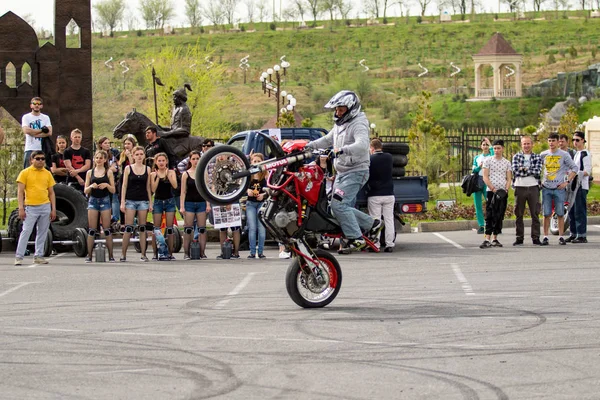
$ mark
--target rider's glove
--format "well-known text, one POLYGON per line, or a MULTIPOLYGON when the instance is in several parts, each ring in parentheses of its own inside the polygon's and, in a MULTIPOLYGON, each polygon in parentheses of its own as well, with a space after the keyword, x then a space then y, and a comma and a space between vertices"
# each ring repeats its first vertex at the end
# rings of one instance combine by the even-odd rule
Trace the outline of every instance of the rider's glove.
POLYGON ((44 133, 49 133, 49 128, 47 126, 43 126, 42 128, 41 126, 41 131, 44 133))

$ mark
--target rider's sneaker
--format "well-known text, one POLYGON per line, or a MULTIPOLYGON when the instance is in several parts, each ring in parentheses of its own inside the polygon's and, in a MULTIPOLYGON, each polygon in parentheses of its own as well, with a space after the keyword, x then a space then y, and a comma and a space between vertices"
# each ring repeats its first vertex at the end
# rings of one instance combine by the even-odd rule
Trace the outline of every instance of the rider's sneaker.
POLYGON ((378 235, 384 226, 383 222, 379 219, 374 219, 374 222, 368 234, 369 239, 373 240, 373 239, 377 238, 378 235))
POLYGON ((282 259, 289 259, 291 257, 291 253, 283 251, 279 253, 279 258, 282 259))
POLYGON ((360 238, 358 239, 351 239, 347 241, 345 241, 342 248, 338 250, 339 255, 340 254, 349 254, 352 252, 359 251, 363 249, 366 245, 366 241, 364 239, 360 238))

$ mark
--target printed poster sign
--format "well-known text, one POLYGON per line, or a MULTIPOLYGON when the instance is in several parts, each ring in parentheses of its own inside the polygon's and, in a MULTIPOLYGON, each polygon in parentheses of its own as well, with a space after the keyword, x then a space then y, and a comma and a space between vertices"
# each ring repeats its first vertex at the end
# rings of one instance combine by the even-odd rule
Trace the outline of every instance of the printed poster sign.
POLYGON ((214 223, 213 225, 215 229, 235 227, 241 227, 241 209, 239 203, 223 206, 214 206, 212 207, 214 223))
POLYGON ((279 129, 269 129, 269 136, 276 141, 281 144, 281 130, 279 129))

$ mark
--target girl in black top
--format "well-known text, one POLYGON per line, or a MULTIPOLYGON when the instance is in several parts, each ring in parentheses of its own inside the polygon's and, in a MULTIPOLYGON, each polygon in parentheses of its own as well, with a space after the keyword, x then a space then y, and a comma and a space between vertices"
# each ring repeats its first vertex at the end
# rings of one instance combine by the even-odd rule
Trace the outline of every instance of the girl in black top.
POLYGON ((182 174, 181 183, 180 211, 184 216, 184 259, 190 259, 189 249, 194 229, 194 220, 195 218, 199 232, 199 239, 201 258, 206 258, 205 252, 207 239, 206 228, 206 218, 207 214, 210 210, 210 205, 201 196, 196 189, 195 178, 196 168, 200 158, 200 152, 195 150, 190 153, 189 169, 182 174))
MULTIPOLYGON (((173 238, 174 230, 173 225, 176 208, 175 200, 173 190, 178 187, 175 171, 168 169, 169 161, 166 153, 159 153, 154 156, 154 167, 155 171, 151 173, 150 179, 152 192, 154 192, 153 215, 154 228, 161 228, 162 216, 165 212, 166 229, 165 231, 169 253, 173 260, 173 238)), ((156 239, 152 243, 156 258, 158 259, 156 239)))
POLYGON ((108 165, 108 154, 101 150, 96 152, 94 159, 94 167, 87 171, 84 189, 84 194, 89 195, 88 208, 88 236, 87 240, 88 256, 85 260, 86 264, 92 261, 92 251, 94 247, 95 236, 98 229, 98 215, 100 214, 101 223, 104 231, 110 262, 114 262, 113 251, 113 242, 111 232, 111 205, 110 194, 115 192, 114 176, 108 165))
MULTIPOLYGON (((133 156, 133 150, 137 145, 137 141, 134 135, 129 134, 124 137, 122 141, 123 145, 123 150, 119 157, 118 163, 118 167, 120 171, 124 171, 127 166, 134 163, 133 156)), ((117 181, 117 188, 118 198, 121 199, 121 193, 123 173, 121 173, 117 181)), ((123 212, 120 212, 121 216, 120 219, 122 225, 125 225, 125 217, 123 212)), ((120 204, 119 207, 120 210, 120 204)))
POLYGON ((121 192, 121 211, 125 213, 125 231, 123 235, 122 252, 121 262, 125 262, 127 249, 133 228, 134 219, 137 215, 141 253, 141 260, 147 263, 146 250, 147 246, 146 237, 146 221, 148 211, 152 212, 154 205, 150 202, 151 196, 151 188, 149 176, 151 172, 149 167, 144 164, 145 158, 145 151, 141 146, 137 146, 132 150, 134 163, 123 170, 123 182, 121 192))
POLYGON ((58 135, 56 141, 56 152, 51 158, 51 171, 56 183, 66 183, 68 178, 68 170, 64 163, 64 152, 67 147, 67 138, 62 135, 58 135))

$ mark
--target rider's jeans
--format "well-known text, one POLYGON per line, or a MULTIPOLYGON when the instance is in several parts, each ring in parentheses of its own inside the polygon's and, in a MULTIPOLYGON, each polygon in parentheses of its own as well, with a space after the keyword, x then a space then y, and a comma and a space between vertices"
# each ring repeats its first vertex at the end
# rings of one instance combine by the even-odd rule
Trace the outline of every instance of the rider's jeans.
POLYGON ((337 175, 333 186, 331 206, 332 213, 340 224, 345 237, 349 239, 356 239, 362 237, 362 231, 369 231, 372 227, 374 220, 372 217, 358 210, 353 207, 358 193, 368 180, 369 174, 367 169, 362 171, 354 171, 347 173, 337 175))
POLYGON ((259 255, 263 254, 266 235, 266 231, 265 227, 258 219, 258 211, 263 203, 250 200, 246 202, 246 211, 248 231, 248 235, 251 255, 255 255, 256 250, 257 230, 258 232, 258 253, 259 255))

